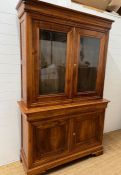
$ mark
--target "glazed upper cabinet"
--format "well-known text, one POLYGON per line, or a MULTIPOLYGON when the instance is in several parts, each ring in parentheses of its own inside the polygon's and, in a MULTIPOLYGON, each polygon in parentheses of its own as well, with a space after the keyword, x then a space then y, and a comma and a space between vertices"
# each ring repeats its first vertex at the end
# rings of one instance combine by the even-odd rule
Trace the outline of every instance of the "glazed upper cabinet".
POLYGON ((33 30, 33 34, 36 39, 37 44, 34 43, 35 51, 39 52, 34 59, 36 59, 38 63, 37 66, 39 71, 36 76, 36 78, 38 74, 38 79, 39 83, 38 90, 40 98, 44 95, 44 97, 49 95, 52 97, 56 96, 70 98, 83 94, 102 96, 99 87, 102 80, 100 78, 101 73, 101 69, 99 66, 103 60, 102 52, 104 53, 104 49, 105 45, 103 43, 105 40, 105 35, 101 33, 82 29, 66 27, 65 25, 61 26, 57 25, 53 23, 42 22, 38 22, 35 26, 36 26, 33 30), (70 52, 74 50, 75 51, 72 55, 70 52), (36 31, 36 37, 35 33, 36 31))
MULTIPOLYGON (((31 48, 30 53, 31 62, 27 63, 28 65, 28 71, 33 70, 28 77, 29 80, 27 84, 29 89, 26 94, 30 93, 29 97, 26 102, 27 104, 34 105, 43 105, 43 101, 45 104, 52 103, 60 103, 60 100, 64 100, 64 103, 77 99, 82 100, 85 98, 90 98, 94 99, 102 97, 104 78, 105 59, 107 44, 108 33, 106 34, 99 31, 89 30, 79 27, 63 25, 56 23, 48 21, 35 20, 32 15, 31 24, 31 35, 27 36, 30 38, 31 42, 29 42, 27 46, 31 48)), ((22 70, 24 73, 24 64, 22 70)))

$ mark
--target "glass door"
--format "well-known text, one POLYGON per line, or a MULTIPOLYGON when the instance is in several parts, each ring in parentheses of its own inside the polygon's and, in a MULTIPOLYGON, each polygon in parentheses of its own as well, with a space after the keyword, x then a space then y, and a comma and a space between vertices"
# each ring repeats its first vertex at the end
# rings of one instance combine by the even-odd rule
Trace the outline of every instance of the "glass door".
POLYGON ((33 97, 36 97, 35 101, 50 101, 48 100, 55 101, 64 99, 68 99, 70 94, 72 93, 72 88, 70 88, 72 83, 71 79, 72 77, 72 73, 71 69, 72 65, 72 53, 71 55, 73 45, 71 44, 73 40, 73 28, 68 26, 62 26, 58 24, 54 23, 39 21, 35 21, 33 27, 33 40, 34 40, 33 44, 34 52, 33 56, 34 64, 33 62, 34 68, 34 72, 33 85, 35 88, 33 97))
POLYGON ((101 96, 102 91, 101 89, 103 81, 103 74, 102 69, 103 71, 103 61, 105 57, 106 56, 101 53, 105 53, 104 50, 105 46, 104 42, 105 38, 103 34, 102 33, 85 30, 78 29, 77 32, 77 41, 78 45, 76 63, 74 64, 76 71, 76 75, 74 78, 74 96, 77 95, 75 96, 79 95, 88 97, 89 96, 101 96), (101 76, 101 71, 102 73, 102 75, 101 76))

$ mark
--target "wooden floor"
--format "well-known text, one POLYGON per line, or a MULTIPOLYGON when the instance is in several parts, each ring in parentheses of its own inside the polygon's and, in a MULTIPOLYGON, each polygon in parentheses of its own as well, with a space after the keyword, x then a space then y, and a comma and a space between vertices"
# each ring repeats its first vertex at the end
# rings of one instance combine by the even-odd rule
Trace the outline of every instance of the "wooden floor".
MULTIPOLYGON (((104 135, 104 154, 100 156, 96 157, 88 157, 84 159, 81 159, 77 161, 62 167, 57 168, 52 171, 45 174, 43 175, 121 175, 121 130, 116 131, 112 132, 104 135)), ((0 167, 0 175, 25 175, 22 166, 20 162, 15 162, 15 163, 0 167)))

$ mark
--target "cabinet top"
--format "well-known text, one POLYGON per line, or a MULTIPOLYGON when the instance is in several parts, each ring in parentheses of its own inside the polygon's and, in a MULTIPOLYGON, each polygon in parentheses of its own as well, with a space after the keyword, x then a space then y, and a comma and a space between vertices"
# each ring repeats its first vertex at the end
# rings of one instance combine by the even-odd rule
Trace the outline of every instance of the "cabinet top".
POLYGON ((23 12, 36 13, 46 15, 53 16, 65 19, 66 20, 77 22, 80 22, 84 24, 88 24, 93 25, 104 28, 109 30, 111 27, 111 23, 112 25, 113 20, 112 20, 105 18, 89 14, 82 12, 81 12, 67 8, 56 5, 51 4, 36 0, 20 0, 17 5, 16 8, 18 11, 18 17, 21 18, 21 16, 25 13, 23 12))
POLYGON ((41 112, 48 111, 48 112, 50 111, 61 110, 61 112, 64 112, 64 109, 66 109, 79 108, 80 111, 83 111, 84 108, 86 108, 86 110, 90 108, 100 109, 105 107, 106 109, 108 102, 109 104, 109 101, 105 99, 100 99, 96 100, 93 100, 83 101, 79 103, 77 102, 78 103, 74 103, 62 105, 46 106, 46 107, 44 106, 40 108, 41 107, 26 108, 23 102, 21 101, 18 102, 18 104, 22 112, 26 114, 36 113, 41 112))

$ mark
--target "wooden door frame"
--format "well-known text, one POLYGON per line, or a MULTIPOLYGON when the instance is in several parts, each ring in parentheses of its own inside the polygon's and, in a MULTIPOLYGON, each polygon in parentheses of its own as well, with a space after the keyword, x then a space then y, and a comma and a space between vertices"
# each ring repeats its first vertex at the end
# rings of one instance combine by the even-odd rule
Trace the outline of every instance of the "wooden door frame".
POLYGON ((32 25, 32 44, 33 52, 32 59, 33 63, 31 65, 31 71, 32 69, 34 70, 32 74, 32 90, 31 88, 32 94, 32 103, 40 103, 38 102, 46 103, 49 101, 53 101, 53 99, 56 101, 61 100, 65 100, 65 101, 72 97, 72 89, 73 83, 72 79, 73 75, 73 53, 69 52, 73 50, 74 31, 74 28, 72 27, 63 25, 63 26, 52 22, 48 22, 44 21, 33 20, 32 25), (39 57, 40 59, 39 50, 40 50, 39 45, 39 39, 40 29, 48 30, 53 31, 67 33, 67 45, 66 62, 66 66, 65 85, 65 93, 56 94, 42 95, 39 94, 39 57))
POLYGON ((73 89, 73 97, 76 98, 74 97, 82 98, 82 99, 90 97, 93 98, 102 98, 103 94, 103 89, 105 73, 106 57, 107 56, 106 53, 108 42, 108 31, 106 34, 101 32, 95 31, 85 30, 87 29, 76 28, 76 41, 77 45, 75 47, 75 63, 76 67, 74 72, 73 83, 74 84, 73 89), (101 39, 100 40, 99 57, 97 71, 96 87, 95 91, 93 91, 77 92, 77 88, 78 74, 78 63, 79 53, 80 39, 81 35, 83 37, 89 37, 101 39))

